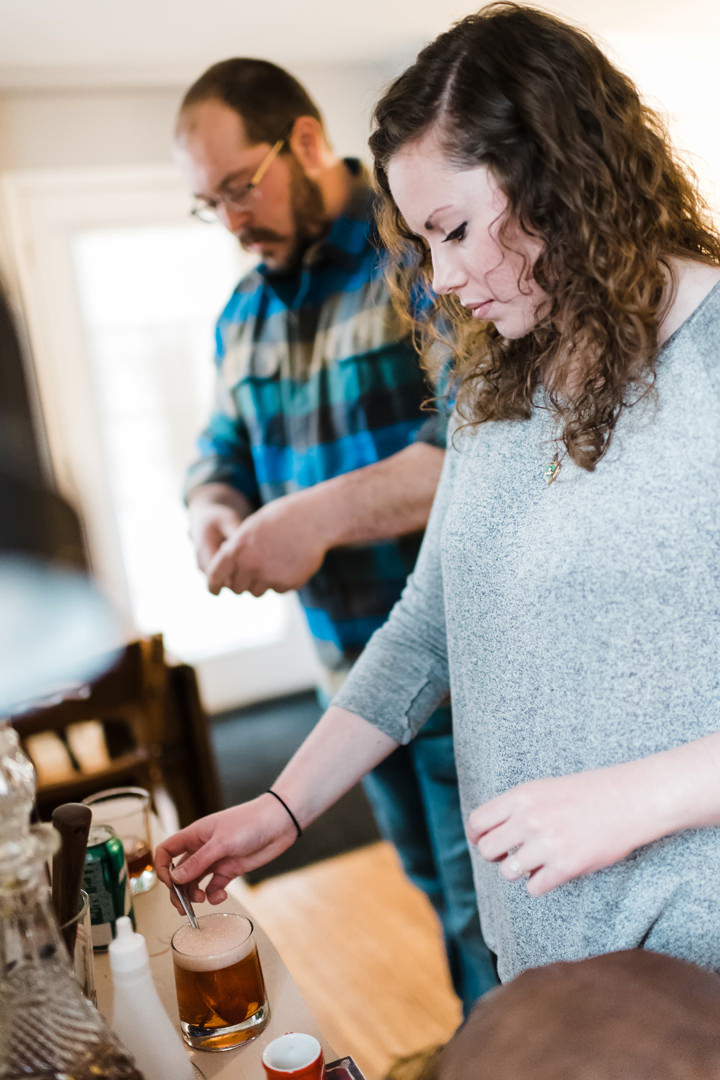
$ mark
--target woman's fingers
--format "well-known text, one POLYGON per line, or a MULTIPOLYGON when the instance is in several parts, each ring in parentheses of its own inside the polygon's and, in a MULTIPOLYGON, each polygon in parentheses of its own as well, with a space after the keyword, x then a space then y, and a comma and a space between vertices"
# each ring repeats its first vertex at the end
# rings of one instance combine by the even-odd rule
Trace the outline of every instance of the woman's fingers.
POLYGON ((467 834, 471 843, 477 844, 481 838, 491 830, 496 828, 508 820, 511 814, 511 806, 508 792, 476 808, 469 816, 467 828, 467 834))
POLYGON ((526 831, 521 823, 517 819, 511 818, 480 836, 476 843, 477 848, 483 858, 489 861, 498 861, 511 852, 526 839, 526 831))

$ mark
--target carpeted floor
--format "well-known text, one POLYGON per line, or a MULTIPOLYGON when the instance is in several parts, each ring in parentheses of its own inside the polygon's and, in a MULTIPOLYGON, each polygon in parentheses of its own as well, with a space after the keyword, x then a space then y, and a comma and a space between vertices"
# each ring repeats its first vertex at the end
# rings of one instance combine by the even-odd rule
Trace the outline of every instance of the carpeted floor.
MULTIPOLYGON (((274 700, 216 715, 211 718, 211 732, 225 805, 230 806, 260 794, 271 785, 285 763, 318 719, 320 711, 313 692, 274 700)), ((379 834, 362 788, 358 786, 344 796, 336 805, 305 831, 299 842, 268 866, 246 875, 246 880, 251 883, 352 849, 377 840, 379 834)))

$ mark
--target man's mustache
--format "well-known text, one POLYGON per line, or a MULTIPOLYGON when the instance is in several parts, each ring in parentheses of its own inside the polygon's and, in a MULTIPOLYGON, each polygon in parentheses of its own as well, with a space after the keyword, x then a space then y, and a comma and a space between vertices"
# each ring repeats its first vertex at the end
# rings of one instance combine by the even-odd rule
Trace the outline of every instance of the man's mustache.
POLYGON ((268 229, 259 228, 257 229, 247 229, 238 234, 238 239, 241 245, 248 247, 254 244, 272 242, 285 242, 288 238, 272 230, 268 229))

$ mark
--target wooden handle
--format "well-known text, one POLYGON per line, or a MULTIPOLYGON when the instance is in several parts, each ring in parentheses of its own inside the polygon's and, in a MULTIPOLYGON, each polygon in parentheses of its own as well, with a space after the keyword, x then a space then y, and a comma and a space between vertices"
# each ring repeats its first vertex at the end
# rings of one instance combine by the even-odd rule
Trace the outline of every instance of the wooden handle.
MULTIPOLYGON (((53 860, 53 880, 52 893, 56 916, 61 927, 78 913, 87 842, 92 816, 91 808, 81 803, 67 803, 56 808, 52 815, 52 823, 61 835, 61 845, 53 860)), ((72 924, 62 932, 71 957, 73 954, 77 924, 72 924)))

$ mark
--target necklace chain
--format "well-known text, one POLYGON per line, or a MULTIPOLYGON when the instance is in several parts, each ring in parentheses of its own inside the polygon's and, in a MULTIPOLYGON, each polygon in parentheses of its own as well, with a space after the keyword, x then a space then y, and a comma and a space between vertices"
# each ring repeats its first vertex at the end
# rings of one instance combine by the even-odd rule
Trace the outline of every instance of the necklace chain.
POLYGON ((562 463, 561 462, 556 454, 552 461, 545 468, 543 476, 546 485, 552 484, 557 477, 560 471, 562 463))

